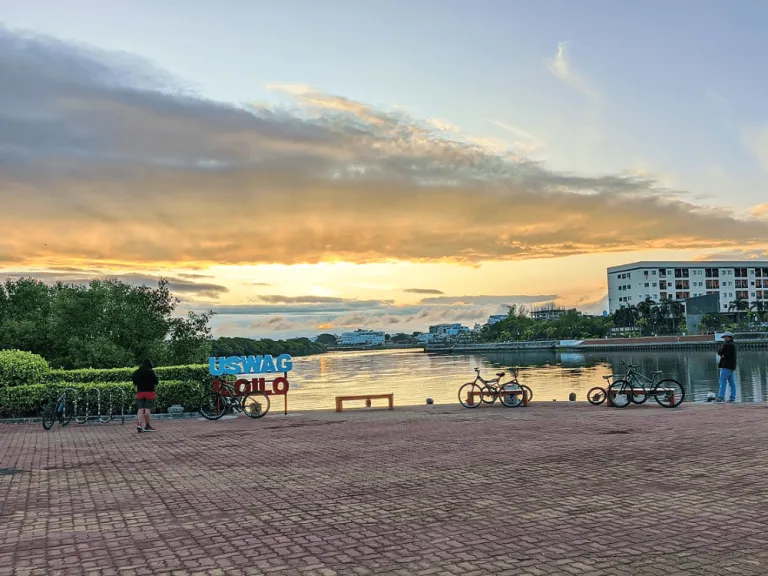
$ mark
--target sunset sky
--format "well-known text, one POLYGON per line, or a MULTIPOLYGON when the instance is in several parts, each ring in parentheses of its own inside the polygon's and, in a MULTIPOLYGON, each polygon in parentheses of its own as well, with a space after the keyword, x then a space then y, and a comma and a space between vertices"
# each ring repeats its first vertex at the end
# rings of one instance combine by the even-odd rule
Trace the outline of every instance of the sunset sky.
POLYGON ((768 77, 765 72, 767 4, 749 1, 475 0, 279 0, 109 0, 0 0, 0 278, 25 276, 79 282, 107 275, 147 284, 165 275, 183 301, 180 311, 214 309, 216 335, 283 337, 370 328, 410 332, 441 322, 480 323, 512 302, 532 306, 553 300, 597 314, 607 307, 606 267, 639 259, 768 258, 768 77))

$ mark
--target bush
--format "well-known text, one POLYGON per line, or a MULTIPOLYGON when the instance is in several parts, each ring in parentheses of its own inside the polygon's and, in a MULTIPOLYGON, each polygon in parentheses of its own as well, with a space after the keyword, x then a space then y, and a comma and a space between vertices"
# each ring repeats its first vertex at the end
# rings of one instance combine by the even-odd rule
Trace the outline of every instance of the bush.
POLYGON ((41 356, 28 352, 17 350, 0 350, 0 389, 4 387, 12 387, 42 383, 49 373, 49 366, 47 361, 41 356))
MULTIPOLYGON (((132 381, 131 377, 136 367, 129 368, 101 369, 51 370, 45 381, 49 383, 76 382, 83 383, 128 383, 132 381)), ((213 378, 210 374, 208 365, 193 365, 158 367, 154 369, 160 381, 194 381, 212 385, 213 378)))
MULTIPOLYGON (((102 403, 105 403, 110 390, 120 389, 125 394, 125 414, 136 413, 135 388, 131 382, 118 382, 101 385, 91 382, 79 383, 61 382, 54 384, 42 384, 0 387, 0 417, 36 417, 41 415, 44 407, 50 402, 55 401, 66 387, 77 389, 77 399, 81 403, 87 391, 97 388, 101 391, 102 403)), ((203 388, 198 381, 178 381, 162 380, 157 387, 157 400, 155 412, 167 412, 168 407, 174 404, 181 404, 188 413, 199 410, 204 393, 209 388, 203 388)), ((95 406, 96 394, 88 395, 90 405, 95 406)))

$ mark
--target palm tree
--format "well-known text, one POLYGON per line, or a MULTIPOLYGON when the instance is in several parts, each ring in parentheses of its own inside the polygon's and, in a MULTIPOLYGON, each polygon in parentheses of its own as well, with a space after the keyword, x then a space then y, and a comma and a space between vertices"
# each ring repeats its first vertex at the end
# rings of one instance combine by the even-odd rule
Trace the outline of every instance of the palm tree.
POLYGON ((740 312, 744 311, 749 309, 749 302, 742 298, 737 298, 729 303, 728 308, 729 311, 735 311, 735 319, 737 326, 740 322, 740 312))
POLYGON ((765 304, 762 300, 758 300, 751 303, 750 306, 750 310, 754 310, 755 314, 755 318, 759 321, 763 321, 765 309, 766 308, 765 304))

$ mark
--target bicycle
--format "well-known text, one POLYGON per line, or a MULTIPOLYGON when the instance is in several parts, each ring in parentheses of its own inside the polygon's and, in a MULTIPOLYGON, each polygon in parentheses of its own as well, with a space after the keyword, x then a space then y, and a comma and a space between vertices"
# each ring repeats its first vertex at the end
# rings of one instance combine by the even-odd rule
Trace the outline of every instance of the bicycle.
POLYGON ((631 403, 642 404, 652 395, 660 406, 667 408, 675 408, 683 402, 685 397, 685 389, 677 380, 669 378, 656 381, 657 377, 661 375, 663 371, 653 371, 650 378, 637 371, 638 366, 621 362, 628 367, 625 377, 614 381, 608 388, 607 395, 611 397, 610 401, 615 407, 624 408, 631 403), (646 389, 643 380, 650 383, 650 389, 646 389))
POLYGON ((72 399, 68 397, 68 392, 74 397, 77 393, 76 389, 68 387, 61 393, 55 401, 49 403, 43 410, 42 425, 45 430, 50 430, 57 420, 63 428, 68 425, 74 416, 76 408, 76 404, 72 399))
POLYGON ((209 420, 217 420, 230 411, 244 412, 248 417, 256 419, 263 417, 270 411, 270 397, 263 392, 256 391, 244 396, 238 396, 233 383, 220 377, 218 390, 213 390, 204 397, 199 411, 202 416, 209 420), (225 391, 223 395, 220 390, 225 391))
POLYGON ((505 372, 496 372, 496 378, 487 381, 481 377, 479 368, 475 368, 476 376, 474 381, 462 385, 459 389, 459 403, 466 408, 478 407, 481 403, 492 404, 499 398, 505 407, 519 407, 524 401, 523 394, 527 395, 527 402, 532 398, 532 391, 528 386, 520 384, 517 379, 518 371, 514 370, 512 380, 500 385, 499 380, 505 376, 505 372), (502 392, 522 390, 522 394, 506 394, 502 392), (479 397, 481 402, 473 402, 475 397, 479 397))
MULTIPOLYGON (((591 404, 597 406, 602 404, 605 400, 607 396, 607 389, 602 387, 597 386, 590 389, 587 393, 587 401, 591 404)), ((612 373, 611 375, 601 377, 607 382, 609 388, 611 383, 611 379, 615 377, 612 373)))

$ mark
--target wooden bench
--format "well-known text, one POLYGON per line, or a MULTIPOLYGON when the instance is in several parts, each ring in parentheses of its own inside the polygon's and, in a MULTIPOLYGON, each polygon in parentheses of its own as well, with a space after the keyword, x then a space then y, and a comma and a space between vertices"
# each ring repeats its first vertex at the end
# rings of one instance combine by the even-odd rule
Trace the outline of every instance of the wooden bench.
MULTIPOLYGON (((643 395, 648 394, 649 397, 658 394, 662 394, 671 393, 670 404, 675 404, 675 389, 671 388, 658 388, 654 391, 649 393, 651 389, 635 388, 631 388, 632 395, 643 395)), ((613 407, 613 403, 611 396, 616 396, 620 391, 609 387, 606 391, 606 406, 613 407)))
POLYGON ((370 400, 375 399, 388 399, 388 409, 393 411, 393 393, 386 394, 367 394, 351 396, 339 396, 335 397, 336 408, 336 412, 342 412, 342 401, 361 400, 369 400, 368 405, 370 405, 370 400))
MULTIPOLYGON (((498 392, 499 397, 503 395, 509 396, 513 396, 522 395, 522 406, 527 408, 529 399, 528 395, 524 389, 516 389, 514 390, 502 390, 498 392)), ((474 396, 482 396, 482 393, 469 391, 467 397, 467 402, 470 406, 474 405, 474 396)))

